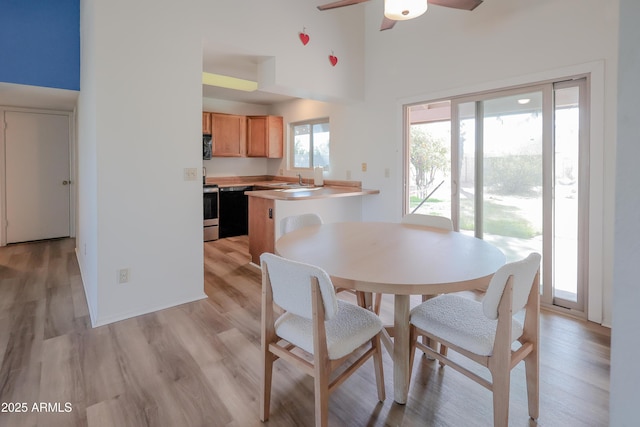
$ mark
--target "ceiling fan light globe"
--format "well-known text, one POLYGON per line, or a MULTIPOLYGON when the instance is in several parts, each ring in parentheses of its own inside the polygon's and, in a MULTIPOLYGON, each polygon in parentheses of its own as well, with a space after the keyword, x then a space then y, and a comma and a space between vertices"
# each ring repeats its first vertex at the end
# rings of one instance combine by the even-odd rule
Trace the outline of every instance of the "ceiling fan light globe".
POLYGON ((409 20, 420 16, 426 12, 428 7, 427 0, 384 0, 384 16, 389 19, 398 21, 399 20, 409 20))

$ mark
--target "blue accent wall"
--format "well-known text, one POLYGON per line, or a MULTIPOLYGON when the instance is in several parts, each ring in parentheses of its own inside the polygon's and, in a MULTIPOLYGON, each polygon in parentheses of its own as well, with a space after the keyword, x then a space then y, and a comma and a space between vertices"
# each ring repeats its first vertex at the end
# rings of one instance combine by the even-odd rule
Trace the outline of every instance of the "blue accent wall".
POLYGON ((0 82, 74 90, 80 90, 80 0, 0 0, 0 82))

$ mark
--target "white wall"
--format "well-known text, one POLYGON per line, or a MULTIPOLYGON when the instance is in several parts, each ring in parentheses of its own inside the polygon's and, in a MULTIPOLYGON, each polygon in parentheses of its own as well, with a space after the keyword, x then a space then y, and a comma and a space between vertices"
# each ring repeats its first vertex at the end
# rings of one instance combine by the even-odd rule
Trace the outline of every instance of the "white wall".
POLYGON ((97 156, 97 117, 96 82, 97 78, 95 50, 95 10, 93 2, 82 0, 81 5, 81 73, 80 84, 81 90, 78 101, 76 125, 77 129, 76 149, 77 157, 77 178, 76 182, 77 202, 76 250, 91 319, 94 326, 98 321, 98 211, 97 156))
POLYGON ((258 55, 266 60, 259 82, 262 89, 276 93, 321 100, 340 99, 362 99, 364 92, 364 19, 361 6, 323 12, 317 10, 314 5, 304 1, 276 0, 266 1, 247 0, 225 1, 201 1, 201 15, 206 17, 202 33, 207 46, 217 46, 221 49, 245 55, 258 55), (305 46, 300 42, 298 35, 304 28, 311 41, 305 46), (338 66, 332 67, 328 58, 332 51, 339 59, 338 66))
POLYGON ((640 86, 637 79, 640 74, 640 55, 638 48, 640 41, 640 30, 637 24, 640 17, 640 4, 635 0, 620 0, 620 47, 618 105, 618 132, 617 145, 615 215, 615 258, 614 267, 613 320, 611 366, 610 426, 637 426, 638 388, 640 381, 640 369, 637 358, 640 353, 640 336, 637 331, 640 320, 640 285, 638 280, 637 265, 640 255, 640 194, 634 186, 640 181, 640 171, 638 167, 640 156, 640 123, 637 118, 637 101, 640 96, 640 86))
POLYGON ((176 2, 143 0, 138 2, 116 1, 104 2, 88 0, 82 2, 82 76, 79 110, 79 227, 78 238, 79 258, 94 326, 203 297, 203 272, 201 180, 183 181, 183 169, 201 166, 201 35, 198 29, 198 13, 176 2), (123 285, 117 284, 117 271, 123 268, 130 268, 130 282, 123 285))

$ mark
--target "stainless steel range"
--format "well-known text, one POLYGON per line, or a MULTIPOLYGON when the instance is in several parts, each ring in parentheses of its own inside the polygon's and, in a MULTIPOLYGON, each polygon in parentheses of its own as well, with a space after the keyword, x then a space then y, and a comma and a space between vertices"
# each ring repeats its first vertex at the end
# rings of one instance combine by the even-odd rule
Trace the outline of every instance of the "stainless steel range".
POLYGON ((219 189, 217 184, 203 184, 203 191, 204 221, 204 241, 211 241, 219 239, 219 189))

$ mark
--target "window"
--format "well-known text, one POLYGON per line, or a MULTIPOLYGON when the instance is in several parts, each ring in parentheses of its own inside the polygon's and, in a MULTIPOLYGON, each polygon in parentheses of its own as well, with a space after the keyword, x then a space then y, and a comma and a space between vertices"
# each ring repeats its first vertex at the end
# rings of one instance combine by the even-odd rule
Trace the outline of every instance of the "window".
POLYGON ((328 118, 296 123, 291 124, 291 133, 292 137, 290 155, 290 164, 293 169, 312 169, 316 167, 328 168, 330 164, 330 128, 328 118))

